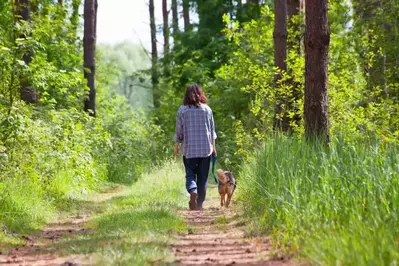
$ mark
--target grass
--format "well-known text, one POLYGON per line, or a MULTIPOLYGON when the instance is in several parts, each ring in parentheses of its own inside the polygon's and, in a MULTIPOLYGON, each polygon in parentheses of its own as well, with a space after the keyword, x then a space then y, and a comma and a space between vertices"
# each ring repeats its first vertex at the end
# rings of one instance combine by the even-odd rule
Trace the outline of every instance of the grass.
POLYGON ((77 234, 61 239, 50 247, 62 255, 72 254, 77 255, 87 255, 95 265, 150 265, 156 262, 161 264, 175 260, 169 249, 172 234, 188 230, 183 219, 175 210, 187 208, 187 194, 184 187, 184 173, 180 163, 172 162, 167 162, 160 168, 150 173, 142 175, 139 180, 120 195, 98 203, 103 212, 97 215, 89 224, 89 230, 85 233, 77 234))
POLYGON ((249 217, 256 217, 253 228, 259 232, 272 234, 276 244, 284 247, 306 258, 314 265, 396 265, 399 260, 398 242, 399 238, 399 150, 397 146, 389 146, 369 140, 348 143, 335 138, 329 149, 309 144, 294 138, 277 137, 267 141, 264 145, 242 168, 239 175, 240 190, 239 197, 249 217))

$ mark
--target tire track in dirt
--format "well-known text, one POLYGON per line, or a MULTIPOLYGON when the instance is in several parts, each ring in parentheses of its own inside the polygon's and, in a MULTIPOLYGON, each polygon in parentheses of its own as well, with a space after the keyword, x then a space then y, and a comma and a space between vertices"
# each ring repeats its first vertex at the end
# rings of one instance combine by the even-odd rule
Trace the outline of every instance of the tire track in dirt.
POLYGON ((177 258, 176 265, 259 265, 282 266, 288 266, 295 265, 292 260, 285 258, 276 258, 272 253, 272 246, 267 239, 251 239, 246 237, 241 223, 236 220, 238 216, 233 210, 224 208, 217 207, 219 201, 215 196, 206 204, 212 206, 200 211, 183 211, 182 214, 185 218, 190 228, 187 233, 178 235, 173 248, 174 253, 177 258))

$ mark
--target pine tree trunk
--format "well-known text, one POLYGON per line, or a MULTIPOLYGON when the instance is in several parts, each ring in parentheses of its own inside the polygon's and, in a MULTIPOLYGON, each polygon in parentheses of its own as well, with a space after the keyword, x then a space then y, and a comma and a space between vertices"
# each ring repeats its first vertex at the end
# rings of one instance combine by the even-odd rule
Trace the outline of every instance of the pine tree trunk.
POLYGON ((167 4, 167 0, 162 0, 162 4, 163 22, 163 28, 164 46, 164 55, 166 56, 169 52, 169 28, 168 13, 167 4))
POLYGON ((96 39, 96 27, 97 23, 96 19, 97 13, 97 0, 85 0, 84 5, 84 36, 83 40, 84 52, 84 69, 85 67, 84 75, 87 80, 87 85, 89 88, 89 94, 87 98, 84 103, 84 110, 88 112, 93 116, 96 116, 95 105, 96 94, 95 85, 95 68, 96 64, 95 61, 96 39))
POLYGON ((172 21, 173 35, 175 39, 176 34, 179 30, 178 19, 178 9, 177 0, 172 0, 172 21))
POLYGON ((157 50, 156 29, 155 21, 154 6, 154 0, 150 0, 149 3, 150 22, 151 38, 151 44, 152 50, 151 48, 152 68, 152 75, 151 75, 153 90, 153 103, 155 108, 159 108, 159 102, 158 81, 158 74, 157 67, 158 55, 157 50))
MULTIPOLYGON (((273 35, 274 43, 274 64, 278 69, 274 77, 274 86, 276 90, 280 87, 279 83, 282 78, 282 71, 286 72, 287 68, 286 60, 287 54, 287 20, 286 22, 287 9, 286 0, 274 0, 274 11, 275 15, 274 20, 274 31, 273 35)), ((284 121, 282 117, 283 113, 283 108, 284 100, 278 91, 276 93, 276 100, 274 122, 274 129, 280 129, 285 131, 287 130, 286 125, 283 124, 284 121)))
POLYGON ((305 133, 308 138, 317 138, 329 142, 329 124, 328 101, 328 54, 330 38, 330 34, 328 25, 327 4, 327 0, 306 0, 305 7, 306 17, 305 40, 305 98, 304 107, 305 129, 305 133))
POLYGON ((190 17, 189 13, 190 11, 190 7, 189 0, 183 0, 183 10, 184 28, 185 32, 188 32, 190 29, 191 28, 190 23, 190 17))

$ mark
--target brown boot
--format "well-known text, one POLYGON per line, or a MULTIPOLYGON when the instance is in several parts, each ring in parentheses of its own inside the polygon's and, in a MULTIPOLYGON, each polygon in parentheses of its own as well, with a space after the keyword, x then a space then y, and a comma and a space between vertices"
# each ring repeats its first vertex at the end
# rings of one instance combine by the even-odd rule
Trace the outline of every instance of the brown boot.
POLYGON ((196 210, 197 206, 197 192, 192 192, 190 193, 190 197, 189 206, 190 210, 196 210))

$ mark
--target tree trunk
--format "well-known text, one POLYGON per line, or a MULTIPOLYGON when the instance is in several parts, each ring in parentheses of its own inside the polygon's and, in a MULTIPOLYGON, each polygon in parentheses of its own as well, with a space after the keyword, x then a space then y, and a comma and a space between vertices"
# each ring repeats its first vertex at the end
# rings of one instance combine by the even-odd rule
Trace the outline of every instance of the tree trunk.
POLYGON ((176 34, 179 30, 178 19, 178 9, 177 0, 172 0, 172 21, 173 35, 175 39, 176 34))
POLYGON ((152 50, 151 54, 152 62, 152 77, 151 75, 153 90, 153 103, 155 108, 159 108, 159 102, 158 81, 158 76, 157 65, 158 55, 157 50, 156 29, 155 21, 154 6, 154 0, 150 0, 149 3, 150 22, 151 38, 151 44, 152 50))
POLYGON ((63 0, 58 0, 58 4, 61 8, 63 5, 63 0))
POLYGON ((304 107, 305 129, 305 133, 308 138, 318 138, 329 142, 329 125, 328 102, 328 53, 330 38, 330 34, 328 25, 327 4, 327 0, 306 0, 305 7, 306 17, 305 40, 305 98, 304 107))
MULTIPOLYGON (((35 103, 37 99, 36 91, 30 86, 29 78, 23 73, 20 77, 20 98, 27 103, 35 103)), ((31 22, 30 5, 30 0, 15 0, 15 15, 19 21, 31 22)), ((27 66, 29 65, 32 59, 32 55, 31 51, 25 51, 23 56, 23 60, 27 66)), ((27 37, 24 33, 19 36, 22 39, 26 39, 27 37)))
POLYGON ((85 0, 84 5, 84 36, 83 40, 84 52, 84 69, 85 67, 84 75, 87 80, 87 84, 89 88, 89 93, 88 97, 85 101, 84 106, 85 111, 90 112, 90 115, 96 116, 95 105, 96 92, 95 87, 95 60, 96 38, 96 29, 97 21, 96 23, 97 11, 97 0, 85 0))
POLYGON ((275 74, 274 79, 274 86, 277 91, 276 94, 276 101, 274 121, 274 128, 277 129, 287 130, 287 126, 283 123, 284 121, 282 117, 284 114, 283 107, 284 101, 282 97, 278 91, 278 88, 281 86, 280 81, 282 78, 283 71, 286 72, 287 68, 286 60, 287 54, 287 20, 286 22, 287 9, 286 0, 274 0, 274 11, 275 15, 274 20, 274 31, 273 35, 274 43, 274 63, 278 70, 275 74))
POLYGON ((189 0, 183 0, 183 10, 184 28, 185 32, 188 32, 190 29, 191 28, 190 23, 190 17, 189 13, 190 11, 190 7, 189 0))
POLYGON ((164 55, 167 55, 169 52, 169 27, 167 3, 167 0, 162 0, 162 4, 163 22, 163 28, 164 46, 164 55))

